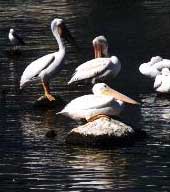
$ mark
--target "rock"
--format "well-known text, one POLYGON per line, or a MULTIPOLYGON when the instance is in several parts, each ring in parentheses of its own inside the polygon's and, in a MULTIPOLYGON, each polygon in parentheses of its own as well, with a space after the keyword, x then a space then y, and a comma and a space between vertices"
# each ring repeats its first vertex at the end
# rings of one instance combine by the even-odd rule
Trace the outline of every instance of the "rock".
POLYGON ((100 118, 95 120, 91 122, 86 123, 86 124, 73 129, 71 131, 68 135, 66 139, 66 143, 75 145, 92 146, 97 146, 104 147, 108 146, 112 147, 117 146, 121 146, 133 144, 140 136, 144 137, 144 132, 140 132, 138 128, 136 132, 132 127, 131 127, 117 120, 112 119, 110 118, 102 117, 100 118))
POLYGON ((37 99, 33 105, 34 107, 39 108, 56 108, 57 106, 58 110, 62 109, 65 105, 66 104, 64 100, 59 96, 54 96, 56 100, 52 101, 49 101, 46 96, 44 96, 40 97, 38 100, 37 99))

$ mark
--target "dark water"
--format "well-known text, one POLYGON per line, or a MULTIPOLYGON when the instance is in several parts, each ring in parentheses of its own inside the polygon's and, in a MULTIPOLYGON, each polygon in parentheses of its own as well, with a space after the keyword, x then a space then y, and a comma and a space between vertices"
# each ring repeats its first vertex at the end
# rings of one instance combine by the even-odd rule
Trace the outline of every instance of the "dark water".
POLYGON ((142 1, 90 0, 39 0, 35 1, 31 0, 0 0, 0 90, 8 90, 5 102, 1 94, 0 115, 0 191, 4 192, 39 191, 113 191, 144 192, 157 191, 166 192, 170 191, 170 113, 169 98, 158 97, 152 89, 152 83, 141 76, 138 71, 138 66, 152 56, 159 55, 170 59, 170 4, 169 0, 155 1, 142 1), (96 35, 104 34, 108 39, 110 46, 110 53, 117 55, 120 59, 123 67, 120 75, 113 83, 113 87, 142 102, 139 113, 130 113, 129 116, 133 119, 139 119, 133 122, 133 126, 139 127, 146 131, 149 136, 146 140, 138 142, 133 146, 116 149, 91 149, 67 146, 63 141, 71 128, 78 124, 63 117, 56 117, 55 113, 58 109, 45 110, 33 109, 32 104, 42 93, 42 86, 35 84, 26 88, 20 96, 17 92, 20 77, 24 69, 30 62, 43 55, 57 50, 57 46, 50 30, 50 21, 56 17, 64 18, 70 30, 81 48, 81 54, 77 53, 74 47, 68 44, 64 70, 61 71, 51 83, 53 92, 60 94, 67 102, 76 97, 90 92, 90 86, 81 85, 77 88, 70 88, 65 85, 76 66, 93 57, 91 42, 96 35), (8 32, 10 27, 16 28, 19 34, 23 36, 26 44, 22 49, 20 55, 14 55, 9 52, 8 32), (53 129, 57 132, 54 140, 45 137, 46 132, 53 129))

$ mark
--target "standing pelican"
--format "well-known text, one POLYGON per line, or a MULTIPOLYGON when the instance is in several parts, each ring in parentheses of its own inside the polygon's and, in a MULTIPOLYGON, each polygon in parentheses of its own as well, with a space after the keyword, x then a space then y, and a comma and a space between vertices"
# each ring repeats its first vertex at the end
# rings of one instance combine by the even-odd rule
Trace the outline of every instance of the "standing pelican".
POLYGON ((98 83, 93 86, 92 90, 93 94, 85 95, 77 98, 68 103, 62 111, 56 114, 61 114, 69 117, 76 120, 85 119, 90 122, 92 118, 99 115, 112 116, 118 116, 123 109, 124 105, 124 101, 126 103, 135 104, 139 104, 136 101, 112 89, 104 83, 98 83))
POLYGON ((12 45, 14 45, 14 48, 17 49, 17 46, 21 45, 25 45, 25 43, 21 37, 22 36, 20 36, 14 31, 15 30, 11 28, 9 32, 8 37, 12 45))
POLYGON ((139 66, 139 70, 143 75, 153 79, 155 79, 156 76, 160 74, 161 74, 162 69, 165 68, 169 68, 170 70, 170 60, 168 59, 163 59, 163 58, 159 56, 154 56, 156 57, 152 57, 150 61, 146 63, 144 63, 139 66))
POLYGON ((115 56, 108 57, 108 46, 106 38, 103 36, 97 36, 93 41, 93 46, 95 55, 95 59, 93 59, 82 64, 76 68, 74 73, 71 79, 68 83, 69 84, 79 81, 87 79, 91 79, 93 84, 97 81, 95 80, 102 79, 115 78, 118 74, 119 73, 121 68, 121 64, 118 58, 115 56), (107 57, 105 58, 100 58, 102 57, 107 57))
POLYGON ((44 89, 45 95, 48 99, 50 101, 52 101, 56 99, 51 95, 49 87, 49 83, 50 79, 56 75, 63 65, 63 61, 65 54, 65 47, 62 38, 66 38, 66 40, 73 42, 73 39, 71 35, 64 24, 63 20, 61 19, 55 18, 51 23, 51 28, 52 32, 58 43, 59 49, 59 51, 52 53, 46 55, 34 61, 26 67, 26 68, 21 77, 20 84, 20 89, 32 82, 37 81, 41 81, 44 89))
POLYGON ((154 85, 154 89, 158 92, 163 93, 170 93, 170 70, 167 68, 163 68, 161 72, 161 74, 157 75, 155 79, 154 85))

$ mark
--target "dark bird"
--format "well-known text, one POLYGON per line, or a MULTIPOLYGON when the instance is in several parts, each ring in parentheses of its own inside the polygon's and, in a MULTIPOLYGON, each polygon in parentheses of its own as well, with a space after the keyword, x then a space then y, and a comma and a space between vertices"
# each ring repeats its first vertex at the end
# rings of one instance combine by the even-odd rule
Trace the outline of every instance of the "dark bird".
POLYGON ((14 47, 14 49, 15 49, 19 48, 16 46, 25 45, 25 43, 21 37, 14 31, 15 30, 11 28, 9 32, 9 33, 8 37, 11 43, 14 47))

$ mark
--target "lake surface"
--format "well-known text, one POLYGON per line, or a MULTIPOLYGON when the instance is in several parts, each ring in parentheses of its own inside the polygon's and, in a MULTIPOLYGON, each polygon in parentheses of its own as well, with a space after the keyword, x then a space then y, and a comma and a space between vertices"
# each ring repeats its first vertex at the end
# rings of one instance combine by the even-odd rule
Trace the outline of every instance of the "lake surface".
POLYGON ((140 64, 147 61, 153 56, 160 55, 166 58, 170 58, 170 4, 169 0, 155 1, 142 1, 90 0, 36 0, 0 0, 0 90, 7 90, 6 101, 1 96, 0 111, 0 192, 51 191, 92 191, 153 192, 157 191, 166 192, 170 191, 170 102, 170 98, 158 96, 152 89, 153 83, 141 75, 138 70, 140 64), (35 84, 27 87, 22 94, 18 94, 20 76, 27 65, 33 60, 58 49, 56 42, 50 30, 50 21, 56 17, 63 18, 81 48, 79 55, 75 48, 66 42, 67 50, 64 69, 50 82, 53 93, 57 93, 67 102, 76 97, 90 92, 91 86, 81 84, 77 87, 70 88, 66 84, 77 65, 94 57, 92 50, 91 42, 94 37, 103 34, 108 38, 110 54, 118 56, 122 63, 122 70, 119 77, 112 82, 113 87, 142 103, 137 113, 130 113, 124 118, 134 126, 145 130, 148 136, 145 140, 138 142, 133 146, 129 147, 105 149, 95 149, 69 146, 64 143, 67 133, 78 124, 64 117, 55 116, 57 109, 42 110, 32 108, 33 103, 43 93, 41 85, 35 84), (10 53, 11 48, 8 38, 8 32, 11 27, 15 28, 20 35, 24 37, 26 44, 17 55, 10 53), (56 136, 53 140, 44 135, 50 130, 56 130, 56 136))

